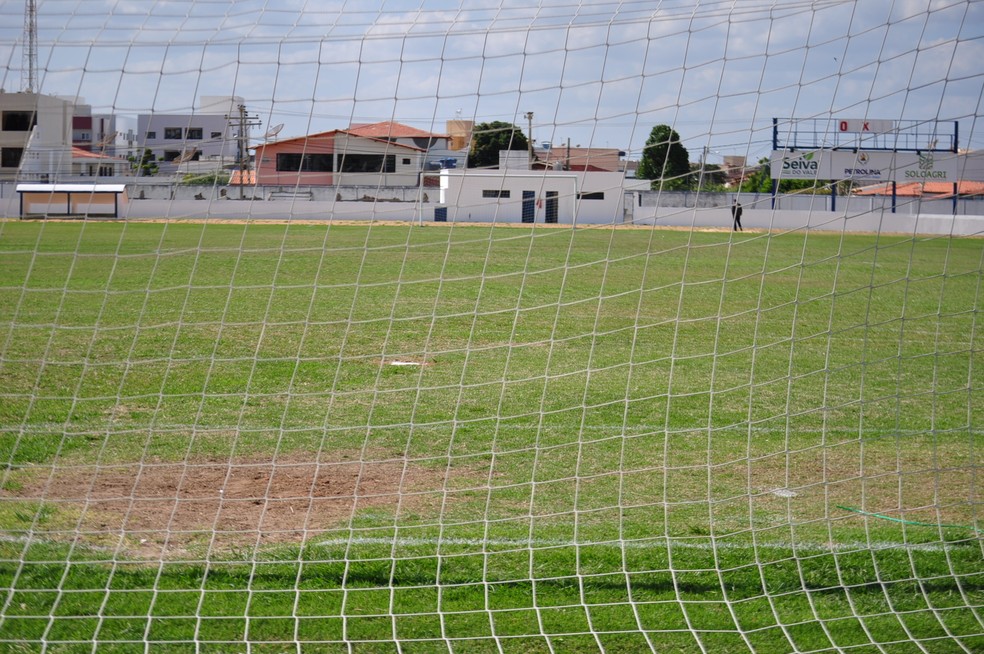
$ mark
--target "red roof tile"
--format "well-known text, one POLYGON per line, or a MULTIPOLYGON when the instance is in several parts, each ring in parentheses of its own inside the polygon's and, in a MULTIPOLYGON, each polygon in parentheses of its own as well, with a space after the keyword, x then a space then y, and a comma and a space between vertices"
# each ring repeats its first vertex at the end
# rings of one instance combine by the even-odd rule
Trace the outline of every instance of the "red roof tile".
POLYGON ((371 138, 450 138, 445 134, 436 134, 399 123, 390 121, 385 121, 376 123, 351 125, 346 131, 351 134, 371 138))
POLYGON ((237 169, 232 171, 231 172, 229 183, 230 186, 236 186, 241 185, 241 180, 245 178, 246 182, 245 185, 251 186, 256 184, 256 174, 254 170, 242 171, 237 169))
POLYGON ((125 158, 112 156, 98 152, 94 152, 73 146, 71 151, 73 159, 92 159, 118 161, 125 161, 125 158))
MULTIPOLYGON (((953 182, 910 182, 897 184, 895 193, 897 196, 910 197, 932 196, 939 197, 953 197, 953 182)), ((966 181, 958 181, 957 186, 957 196, 969 196, 984 195, 984 182, 966 181)), ((861 188, 854 191, 853 195, 892 195, 892 184, 881 184, 861 188)))

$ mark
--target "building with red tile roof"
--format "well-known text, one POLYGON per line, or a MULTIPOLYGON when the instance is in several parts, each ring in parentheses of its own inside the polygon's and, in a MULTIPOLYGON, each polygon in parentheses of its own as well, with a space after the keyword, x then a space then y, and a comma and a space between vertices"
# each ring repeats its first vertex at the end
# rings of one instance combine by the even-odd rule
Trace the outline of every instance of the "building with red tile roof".
POLYGON ((74 145, 71 149, 72 174, 84 177, 97 177, 124 176, 128 174, 130 169, 130 162, 122 157, 110 156, 104 153, 94 152, 74 145))
POLYGON ((429 153, 433 158, 446 155, 450 135, 434 133, 392 121, 384 121, 370 124, 356 124, 346 129, 340 129, 266 143, 255 146, 255 173, 247 182, 262 185, 293 186, 305 185, 390 186, 415 186, 420 184, 420 176, 426 167, 429 153))

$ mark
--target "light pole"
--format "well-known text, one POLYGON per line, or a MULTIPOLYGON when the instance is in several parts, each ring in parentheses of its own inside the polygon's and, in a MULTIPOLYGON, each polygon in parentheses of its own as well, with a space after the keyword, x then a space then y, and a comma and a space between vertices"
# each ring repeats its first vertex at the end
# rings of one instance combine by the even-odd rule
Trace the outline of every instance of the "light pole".
POLYGON ((532 111, 527 111, 525 115, 528 122, 528 165, 529 169, 532 169, 533 155, 532 122, 534 114, 532 111))

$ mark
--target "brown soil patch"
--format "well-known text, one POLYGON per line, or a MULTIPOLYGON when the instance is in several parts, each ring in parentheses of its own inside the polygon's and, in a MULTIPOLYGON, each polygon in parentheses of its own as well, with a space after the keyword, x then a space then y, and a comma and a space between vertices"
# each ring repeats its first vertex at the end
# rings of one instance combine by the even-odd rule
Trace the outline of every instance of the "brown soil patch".
POLYGON ((77 467, 38 471, 20 479, 18 491, 3 491, 4 496, 33 501, 41 500, 58 510, 56 519, 37 527, 53 539, 76 539, 87 545, 117 548, 135 554, 157 557, 267 544, 300 544, 330 530, 348 526, 357 513, 369 510, 387 515, 399 515, 435 506, 446 483, 444 468, 429 468, 401 460, 317 462, 310 453, 305 460, 297 455, 286 459, 181 462, 77 467))

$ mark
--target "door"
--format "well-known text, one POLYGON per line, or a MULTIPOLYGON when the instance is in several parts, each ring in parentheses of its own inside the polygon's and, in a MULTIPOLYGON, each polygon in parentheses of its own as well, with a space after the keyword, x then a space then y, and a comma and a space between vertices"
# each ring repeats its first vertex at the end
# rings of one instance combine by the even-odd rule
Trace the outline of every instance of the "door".
POLYGON ((524 190, 522 193, 522 208, 521 221, 524 223, 533 223, 535 219, 536 206, 535 205, 535 191, 528 191, 524 190))

